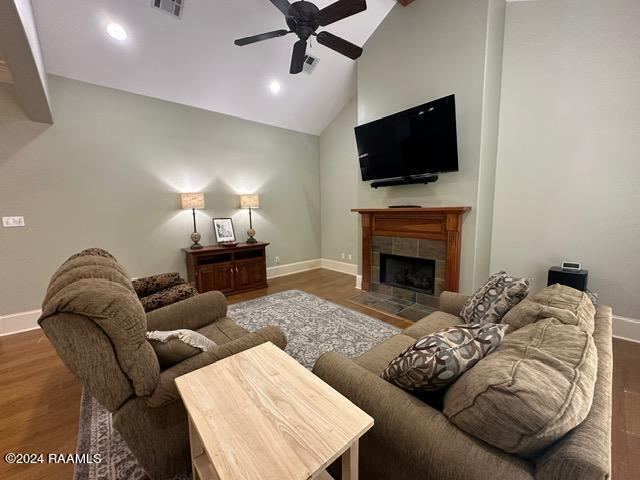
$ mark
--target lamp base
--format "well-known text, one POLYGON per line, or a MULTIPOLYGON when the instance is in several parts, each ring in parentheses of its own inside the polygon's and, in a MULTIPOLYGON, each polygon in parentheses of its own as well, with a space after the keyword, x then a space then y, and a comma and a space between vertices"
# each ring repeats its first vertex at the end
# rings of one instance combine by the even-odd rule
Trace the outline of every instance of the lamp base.
POLYGON ((257 243, 257 241, 254 237, 256 233, 254 229, 253 228, 249 228, 247 231, 248 238, 246 242, 248 244, 253 244, 257 243))
POLYGON ((198 243, 201 238, 201 235, 197 232, 193 232, 190 237, 193 242, 194 242, 190 248, 193 249, 200 249, 204 247, 198 243))

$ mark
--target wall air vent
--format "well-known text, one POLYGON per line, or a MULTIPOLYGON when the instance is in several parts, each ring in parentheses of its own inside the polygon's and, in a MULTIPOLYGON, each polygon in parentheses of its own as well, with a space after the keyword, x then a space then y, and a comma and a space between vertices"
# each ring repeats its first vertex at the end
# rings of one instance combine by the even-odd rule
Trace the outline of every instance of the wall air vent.
POLYGON ((311 74, 314 68, 315 68, 319 61, 319 59, 310 55, 306 55, 305 60, 303 66, 303 71, 308 74, 311 74))
POLYGON ((180 19, 183 9, 185 0, 152 0, 152 6, 172 15, 180 19))

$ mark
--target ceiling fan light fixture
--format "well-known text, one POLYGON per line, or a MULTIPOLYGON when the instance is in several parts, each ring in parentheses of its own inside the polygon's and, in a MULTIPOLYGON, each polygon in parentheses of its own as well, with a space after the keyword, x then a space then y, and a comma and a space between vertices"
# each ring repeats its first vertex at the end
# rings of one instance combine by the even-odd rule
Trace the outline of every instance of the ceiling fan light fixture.
POLYGON ((295 34, 298 38, 293 47, 290 68, 290 74, 299 74, 304 70, 306 56, 307 42, 312 36, 316 36, 318 43, 354 60, 360 57, 362 53, 362 48, 342 38, 325 31, 316 33, 318 28, 327 26, 361 12, 367 9, 366 0, 339 0, 320 10, 316 5, 308 1, 299 0, 292 3, 288 0, 268 0, 284 15, 289 30, 277 30, 234 40, 236 46, 245 46, 266 40, 291 34, 295 34))

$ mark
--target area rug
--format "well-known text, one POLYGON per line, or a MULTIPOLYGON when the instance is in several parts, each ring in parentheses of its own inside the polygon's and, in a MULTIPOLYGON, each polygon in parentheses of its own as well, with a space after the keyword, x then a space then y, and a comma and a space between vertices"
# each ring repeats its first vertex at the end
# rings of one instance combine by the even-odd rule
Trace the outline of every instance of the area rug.
MULTIPOLYGON (((286 334, 288 341, 286 351, 309 370, 323 352, 334 351, 353 358, 361 354, 397 333, 399 329, 376 319, 298 290, 291 290, 228 306, 228 316, 248 330, 253 331, 268 325, 278 325, 286 334)), ((110 413, 88 394, 83 393, 81 404, 77 454, 101 454, 101 463, 75 465, 74 480, 142 480, 148 478, 112 424, 110 413)), ((188 480, 191 475, 185 475, 174 480, 188 480)))

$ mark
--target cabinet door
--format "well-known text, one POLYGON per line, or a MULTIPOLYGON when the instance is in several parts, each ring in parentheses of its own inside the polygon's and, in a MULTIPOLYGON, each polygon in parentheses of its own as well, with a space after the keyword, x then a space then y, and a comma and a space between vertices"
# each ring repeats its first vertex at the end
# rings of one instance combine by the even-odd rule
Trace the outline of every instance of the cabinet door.
POLYGON ((266 286, 267 279, 266 278, 266 263, 263 258, 259 261, 253 262, 251 265, 251 269, 250 273, 252 285, 259 286, 266 286))
POLYGON ((249 289, 266 285, 266 265, 264 259, 257 259, 249 260, 235 263, 234 271, 235 273, 235 286, 237 290, 249 289))
POLYGON ((234 264, 235 277, 234 275, 235 285, 236 289, 239 290, 247 289, 252 287, 251 276, 251 262, 238 262, 234 264))
POLYGON ((197 271, 197 288, 200 293, 203 293, 209 291, 219 291, 223 293, 227 293, 234 290, 234 277, 231 263, 224 263, 220 264, 199 267, 197 271))

